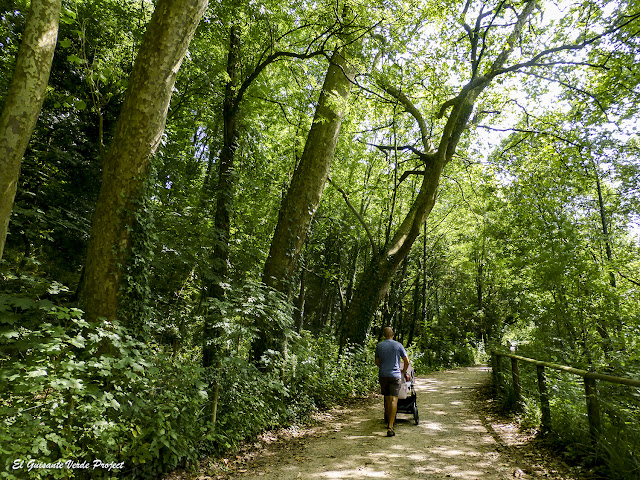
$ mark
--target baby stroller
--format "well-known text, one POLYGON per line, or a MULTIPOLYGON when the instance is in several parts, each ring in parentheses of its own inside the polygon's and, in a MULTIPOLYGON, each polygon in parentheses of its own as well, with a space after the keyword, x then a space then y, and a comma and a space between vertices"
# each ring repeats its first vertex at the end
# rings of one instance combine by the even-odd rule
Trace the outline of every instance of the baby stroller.
MULTIPOLYGON (((415 381, 415 372, 410 365, 407 372, 410 378, 408 381, 403 381, 401 388, 400 395, 398 399, 397 413, 404 413, 413 415, 414 419, 415 425, 419 425, 419 416, 416 392, 414 387, 415 381)), ((385 422, 387 422, 386 413, 385 415, 385 422)))

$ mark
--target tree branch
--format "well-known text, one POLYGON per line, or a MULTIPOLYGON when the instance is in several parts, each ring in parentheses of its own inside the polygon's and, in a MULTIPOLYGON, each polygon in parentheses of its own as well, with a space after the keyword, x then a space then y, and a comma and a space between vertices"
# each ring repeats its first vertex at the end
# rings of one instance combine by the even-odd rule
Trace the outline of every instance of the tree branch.
POLYGON ((640 286, 640 282, 637 281, 631 278, 624 274, 619 270, 616 272, 623 278, 633 284, 637 286, 640 286))
POLYGON ((505 132, 510 132, 524 133, 534 135, 548 136, 557 139, 574 147, 578 148, 580 145, 566 138, 554 133, 537 130, 517 128, 506 128, 502 129, 478 124, 477 127, 492 131, 505 132))
POLYGON ((406 170, 402 175, 398 181, 398 185, 400 185, 409 175, 413 174, 420 175, 424 176, 426 172, 423 170, 406 170))
POLYGON ((233 110, 237 110, 247 90, 253 82, 267 66, 281 59, 286 58, 307 59, 322 55, 326 55, 325 49, 320 49, 312 52, 301 54, 293 52, 276 52, 266 57, 262 63, 258 64, 251 74, 248 75, 239 88, 236 95, 233 110))
POLYGON ((422 143, 427 155, 431 149, 431 145, 429 139, 429 130, 423 116, 407 96, 400 90, 386 83, 386 79, 380 78, 378 83, 380 87, 399 102, 404 107, 406 111, 412 115, 418 124, 421 134, 422 143))
POLYGON ((548 77, 532 72, 523 71, 522 73, 526 75, 532 76, 541 79, 546 80, 553 83, 557 83, 568 89, 582 94, 589 97, 593 100, 604 115, 607 117, 606 110, 596 96, 586 91, 574 86, 567 83, 561 80, 548 77))
POLYGON ((375 147, 382 151, 394 151, 399 150, 404 151, 408 150, 412 152, 422 160, 425 162, 430 161, 433 157, 433 153, 425 153, 410 145, 398 146, 384 145, 376 144, 368 142, 364 142, 366 145, 375 147))
MULTIPOLYGON (((482 47, 477 59, 477 62, 473 74, 472 78, 476 76, 476 74, 485 52, 487 43, 486 38, 490 28, 493 26, 494 22, 498 15, 505 5, 505 1, 504 0, 500 2, 500 3, 495 11, 495 13, 489 24, 484 30, 482 38, 482 47)), ((517 17, 517 12, 514 11, 517 17)), ((479 33, 479 27, 478 30, 479 33)))
POLYGON ((518 16, 513 28, 506 42, 506 46, 495 59, 488 73, 472 79, 464 86, 458 96, 445 102, 441 107, 438 114, 438 118, 442 118, 446 110, 450 107, 456 107, 463 101, 472 90, 478 89, 482 90, 491 82, 493 78, 506 70, 502 67, 509 57, 515 47, 516 41, 519 37, 521 33, 526 21, 537 5, 535 0, 529 0, 526 4, 523 10, 518 16))
POLYGON ((640 19, 640 13, 630 16, 622 16, 619 18, 628 18, 627 21, 617 24, 598 35, 579 43, 564 45, 544 50, 533 57, 529 61, 516 64, 510 67, 494 69, 488 74, 492 78, 500 74, 512 72, 528 67, 540 66, 539 60, 555 53, 579 50, 586 47, 634 22, 640 19))
POLYGON ((360 214, 353 206, 349 200, 347 195, 345 191, 341 188, 329 177, 328 180, 330 184, 334 186, 342 195, 346 203, 363 227, 364 228, 371 245, 374 255, 377 251, 377 247, 369 228, 364 219, 360 214))

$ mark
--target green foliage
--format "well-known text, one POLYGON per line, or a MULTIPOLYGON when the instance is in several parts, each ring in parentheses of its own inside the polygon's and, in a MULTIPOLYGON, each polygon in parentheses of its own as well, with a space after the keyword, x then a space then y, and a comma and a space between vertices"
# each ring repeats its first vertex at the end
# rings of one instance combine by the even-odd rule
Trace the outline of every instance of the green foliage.
POLYGON ((204 451, 218 454, 237 448, 241 442, 249 439, 266 430, 306 420, 311 412, 321 407, 326 407, 345 398, 369 393, 377 380, 372 351, 346 352, 339 356, 335 342, 310 342, 311 336, 306 331, 299 339, 291 341, 286 356, 272 351, 269 371, 264 373, 240 357, 226 357, 222 360, 219 380, 220 386, 220 402, 218 418, 214 431, 207 436, 208 442, 203 443, 204 451))
MULTIPOLYGON (((228 355, 221 359, 220 368, 206 376, 197 365, 198 357, 181 354, 169 357, 156 346, 136 340, 121 325, 101 322, 89 323, 82 319, 82 311, 49 301, 4 294, 0 298, 1 328, 0 387, 6 392, 0 405, 2 419, 0 462, 4 469, 3 478, 89 478, 84 469, 37 470, 10 470, 15 459, 42 463, 94 461, 125 463, 116 471, 90 470, 90 478, 153 478, 178 466, 196 463, 200 454, 228 452, 263 431, 303 420, 316 408, 329 405, 343 398, 368 393, 376 381, 372 349, 339 353, 335 342, 328 338, 316 342, 307 331, 300 335, 290 331, 287 352, 270 352, 268 374, 260 371, 240 355, 228 355), (220 384, 219 414, 216 426, 209 424, 203 414, 211 399, 207 398, 205 378, 210 381, 212 373, 220 384)), ((227 314, 235 321, 267 312, 269 303, 255 287, 246 287, 254 296, 239 302, 227 314)), ((241 345, 240 330, 232 328, 222 340, 241 345)))
MULTIPOLYGON (((550 402, 552 426, 546 437, 556 446, 562 450, 568 461, 584 465, 598 472, 604 477, 615 479, 636 479, 639 470, 638 457, 638 447, 640 440, 640 431, 635 420, 640 412, 640 398, 634 388, 601 381, 597 382, 597 395, 602 426, 596 445, 592 442, 587 414, 584 383, 581 377, 547 368, 545 372, 550 402)), ((540 401, 535 367, 519 361, 522 403, 517 405, 509 366, 505 369, 508 362, 503 359, 503 369, 500 381, 502 388, 499 396, 502 406, 508 411, 518 416, 520 424, 526 428, 536 429, 540 427, 541 418, 540 401)), ((626 372, 619 375, 628 376, 638 371, 638 365, 632 362, 626 365, 626 372)), ((534 357, 536 353, 528 349, 517 352, 523 356, 534 357)))
MULTIPOLYGON (((438 199, 416 244, 392 281, 366 348, 340 351, 335 339, 363 268, 392 235, 414 200, 429 162, 414 152, 422 136, 406 109, 379 89, 379 78, 403 91, 423 113, 433 148, 445 122, 435 114, 470 75, 472 50, 462 23, 474 24, 479 5, 448 2, 347 2, 362 36, 362 53, 354 61, 360 71, 342 128, 328 186, 308 236, 292 300, 265 289, 259 281, 282 196, 297 165, 326 66, 326 57, 280 59, 253 79, 239 111, 228 279, 213 278, 212 251, 221 241, 213 227, 225 84, 229 25, 237 23, 241 37, 239 73, 245 79, 260 61, 280 50, 302 55, 324 47, 327 57, 340 41, 335 2, 212 2, 182 64, 150 185, 136 212, 126 281, 122 287, 123 325, 86 323, 76 306, 93 209, 98 195, 102 152, 110 141, 135 56, 154 2, 118 0, 63 1, 59 41, 42 115, 25 156, 2 267, 0 406, 5 428, 0 429, 2 468, 12 458, 125 460, 125 477, 152 477, 179 464, 194 463, 199 454, 230 450, 264 430, 304 419, 309 411, 370 390, 376 383, 371 351, 377 329, 390 323, 407 347, 417 372, 480 362, 484 348, 512 342, 527 356, 620 374, 637 374, 640 348, 638 314, 640 271, 638 239, 627 232, 640 213, 637 122, 638 88, 637 2, 588 2, 588 8, 571 7, 564 20, 553 20, 552 5, 542 3, 543 24, 532 18, 514 53, 514 62, 529 60, 537 47, 575 40, 578 25, 584 38, 610 27, 618 14, 631 23, 584 50, 566 49, 519 77, 500 75, 494 91, 479 99, 475 115, 440 183, 438 199), (221 364, 205 373, 199 368, 204 319, 214 319, 221 364), (256 335, 270 336, 278 346, 264 357, 265 373, 247 360, 256 335), (209 426, 207 412, 213 400, 203 395, 213 382, 220 386, 217 425, 209 426), (227 284, 225 301, 207 300, 205 286, 220 279, 227 284), (500 143, 500 113, 519 130, 500 143), (336 187, 341 187, 371 233, 371 239, 336 187), (603 233, 601 212, 609 229, 603 233)), ((631 478, 638 461, 637 395, 600 384, 605 433, 598 452, 591 449, 586 428, 583 389, 580 383, 550 376, 554 431, 575 457, 606 458, 612 475, 631 478)), ((4 98, 23 28, 28 1, 0 2, 0 97, 4 98)), ((479 75, 495 59, 518 4, 480 18, 479 75)), ((534 378, 524 378, 524 425, 539 424, 534 378)), ((507 386, 505 404, 515 406, 514 391, 507 386)))
POLYGON ((437 323, 429 325, 425 325, 420 339, 416 346, 417 356, 419 360, 415 362, 414 367, 418 373, 435 370, 441 368, 448 368, 460 366, 469 366, 477 364, 476 359, 475 348, 472 337, 467 338, 461 333, 459 328, 454 324, 449 323, 443 326, 437 323))
POLYGON ((27 6, 23 2, 19 2, 3 0, 0 4, 0 73, 0 105, 4 105, 5 96, 6 96, 13 73, 20 43, 20 38, 26 22, 26 18, 27 6))
POLYGON ((371 342, 365 347, 351 347, 341 352, 333 338, 323 335, 314 338, 309 332, 305 331, 294 345, 289 355, 289 360, 284 373, 292 379, 297 391, 297 395, 308 395, 316 406, 327 406, 344 398, 368 393, 375 387, 377 380, 377 368, 373 362, 375 345, 371 342))
POLYGON ((334 338, 323 336, 315 337, 305 330, 299 333, 292 329, 292 306, 283 299, 282 295, 255 282, 247 282, 240 288, 229 287, 226 301, 215 301, 210 307, 215 308, 221 320, 216 326, 219 334, 215 341, 221 354, 218 365, 206 372, 207 382, 218 385, 220 394, 218 405, 217 422, 202 444, 203 451, 216 454, 238 447, 241 442, 249 439, 266 430, 305 420, 313 410, 331 405, 344 398, 365 394, 371 391, 377 380, 372 348, 340 352, 334 338), (267 329, 265 334, 272 335, 277 332, 283 336, 283 350, 269 350, 263 357, 259 369, 249 361, 251 340, 255 334, 255 320, 258 316, 269 319, 274 332, 267 329))
POLYGON ((119 317, 125 320, 128 327, 139 336, 149 327, 152 312, 149 306, 149 301, 151 297, 150 280, 152 272, 149 267, 152 263, 158 238, 154 225, 154 204, 150 201, 152 186, 156 179, 155 167, 152 161, 151 173, 144 183, 143 194, 133 202, 132 223, 129 227, 131 248, 122 267, 125 271, 124 280, 121 286, 119 317))
MULTIPOLYGON (((68 460, 78 462, 98 460, 125 464, 118 470, 118 475, 149 478, 185 462, 197 460, 197 444, 203 432, 197 417, 205 394, 197 365, 187 361, 168 358, 153 346, 140 343, 117 324, 97 323, 91 324, 83 320, 81 310, 54 305, 50 300, 36 301, 26 297, 2 295, 0 299, 2 357, 0 367, 0 385, 4 393, 1 406, 3 422, 0 457, 4 478, 86 478, 86 470, 10 470, 15 459, 48 463, 68 460)), ((92 478, 111 478, 116 472, 99 469, 90 471, 92 478)))

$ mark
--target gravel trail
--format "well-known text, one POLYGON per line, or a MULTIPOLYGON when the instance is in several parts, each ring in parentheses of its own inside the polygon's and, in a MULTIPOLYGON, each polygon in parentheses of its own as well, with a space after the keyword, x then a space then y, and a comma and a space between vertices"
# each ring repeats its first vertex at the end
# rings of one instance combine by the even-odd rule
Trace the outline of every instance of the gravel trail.
POLYGON ((488 382, 489 368, 480 366, 443 371, 417 378, 416 387, 420 424, 415 426, 413 416, 401 413, 397 416, 395 437, 387 437, 383 416, 382 397, 368 405, 353 409, 328 421, 324 430, 279 448, 264 450, 227 478, 238 479, 258 478, 266 480, 387 479, 401 480, 430 479, 493 480, 543 478, 551 475, 540 475, 526 467, 510 447, 506 446, 490 423, 474 405, 474 390, 488 382))

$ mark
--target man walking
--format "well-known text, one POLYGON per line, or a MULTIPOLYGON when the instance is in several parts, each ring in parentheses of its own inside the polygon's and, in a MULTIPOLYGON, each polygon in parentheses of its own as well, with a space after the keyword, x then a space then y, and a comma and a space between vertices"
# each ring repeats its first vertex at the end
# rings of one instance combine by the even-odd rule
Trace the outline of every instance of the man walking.
POLYGON ((390 437, 396 435, 393 428, 397 409, 398 399, 402 379, 406 377, 406 373, 409 366, 409 361, 405 350, 402 344, 393 340, 394 333, 391 327, 385 327, 383 331, 385 339, 376 346, 375 355, 375 362, 379 369, 379 377, 381 388, 381 393, 384 397, 385 416, 388 421, 387 436, 390 437), (403 360, 403 367, 401 372, 399 360, 403 360))

